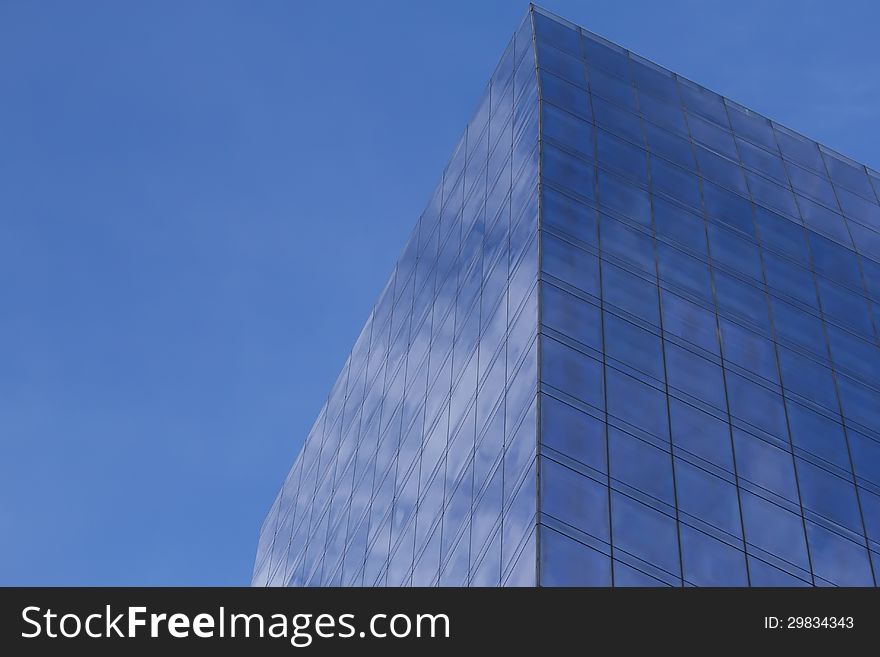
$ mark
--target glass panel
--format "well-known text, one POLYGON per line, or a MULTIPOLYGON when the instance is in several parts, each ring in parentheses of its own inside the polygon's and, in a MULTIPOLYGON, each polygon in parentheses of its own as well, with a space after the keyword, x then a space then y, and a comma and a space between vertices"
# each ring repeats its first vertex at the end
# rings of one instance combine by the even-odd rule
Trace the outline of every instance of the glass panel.
POLYGON ((650 237, 602 213, 600 217, 600 233, 601 247, 604 253, 609 253, 627 262, 652 275, 655 273, 655 264, 653 244, 650 237))
POLYGON ((719 350, 715 316, 712 311, 685 299, 664 289, 662 295, 664 330, 710 352, 718 354, 719 350))
MULTIPOLYGON (((592 164, 574 155, 546 143, 542 150, 543 175, 561 188, 579 198, 589 201, 594 200, 594 169, 592 164)), ((592 152, 592 144, 589 125, 560 110, 556 110, 547 104, 544 111, 547 122, 548 136, 552 137, 556 136, 575 147, 579 146, 592 152)))
POLYGON ((732 547, 686 525, 681 526, 682 559, 685 581, 700 586, 748 586, 745 555, 742 551, 732 547))
POLYGON ((607 407, 610 414, 638 428, 649 432, 655 436, 668 439, 668 423, 666 403, 666 396, 658 389, 612 368, 607 368, 607 407))
POLYGON ((619 549, 647 562, 676 576, 680 576, 678 543, 675 519, 620 493, 612 491, 612 523, 615 550, 619 549))
POLYGON ((541 216, 544 223, 549 226, 553 226, 579 240, 593 245, 597 245, 597 220, 595 210, 572 197, 545 185, 542 189, 542 201, 541 216))
POLYGON ((670 454, 651 445, 627 433, 611 427, 608 434, 610 468, 612 478, 671 505, 675 503, 673 485, 672 460, 670 454))
MULTIPOLYGON (((650 200, 647 192, 629 182, 608 174, 600 169, 599 176, 599 199, 601 205, 627 217, 640 224, 650 227, 650 200)), ((627 173, 635 173, 638 166, 643 166, 644 162, 633 164, 627 173)), ((603 153, 600 149, 600 159, 603 153)))
POLYGON ((583 34, 583 47, 590 67, 597 67, 613 74, 623 79, 628 80, 630 76, 629 71, 629 62, 625 51, 618 46, 615 46, 600 39, 594 35, 583 34))
POLYGON ((842 468, 849 469, 849 460, 844 432, 839 417, 832 419, 805 406, 786 399, 792 442, 794 446, 824 459, 842 468))
POLYGON ((801 517, 747 491, 742 491, 741 500, 746 537, 748 543, 768 552, 808 572, 809 564, 804 536, 804 527, 801 517))
POLYGON ((552 460, 541 457, 541 511, 580 531, 607 542, 609 538, 608 523, 608 491, 606 486, 552 460))
POLYGON ((610 557, 563 534, 542 525, 541 529, 541 586, 611 586, 611 562, 610 557))
POLYGON ((748 433, 734 429, 734 438, 736 461, 739 476, 765 489, 794 502, 798 502, 798 494, 793 459, 790 453, 748 433))
POLYGON ((544 337, 542 341, 542 381, 574 397, 597 407, 603 407, 603 388, 601 363, 578 351, 553 339, 544 337))
POLYGON ((585 292, 598 296, 598 259, 594 256, 566 241, 548 234, 543 237, 542 267, 544 271, 554 277, 585 292))
POLYGON ((782 397, 762 386, 736 374, 729 373, 727 377, 727 394, 730 401, 730 413, 735 416, 768 433, 784 439, 788 434, 785 425, 785 415, 782 404, 782 397))
POLYGON ((725 421, 702 411, 691 405, 670 397, 669 401, 671 418, 673 445, 697 456, 704 460, 729 472, 733 472, 733 457, 731 447, 730 427, 725 421))
POLYGON ((707 253, 704 221, 701 217, 677 205, 657 197, 654 200, 654 218, 658 237, 669 239, 703 256, 707 253))
MULTIPOLYGON (((586 68, 578 57, 547 43, 541 39, 537 44, 537 58, 540 68, 551 72, 569 82, 585 89, 587 85, 586 78, 586 68)), ((549 75, 543 72, 542 77, 542 91, 545 91, 545 80, 549 75)))
POLYGON ((734 485, 700 468, 680 459, 675 460, 675 481, 679 507, 681 511, 728 533, 734 536, 741 536, 741 522, 737 490, 734 485))
POLYGON ((873 586, 874 582, 867 550, 862 546, 852 542, 812 522, 807 522, 807 531, 814 574, 830 583, 840 586, 873 586))
POLYGON ((600 351, 602 347, 601 342, 601 315, 598 307, 580 298, 566 292, 550 284, 543 284, 542 290, 543 296, 543 309, 542 320, 545 325, 587 346, 600 351))
MULTIPOLYGON (((599 130, 597 134, 598 160, 604 166, 643 184, 647 184, 647 158, 644 150, 603 130, 599 130)), ((600 175, 600 198, 604 203, 603 183, 600 175)))
POLYGON ((666 366, 669 385, 690 395, 714 406, 720 410, 726 407, 724 382, 721 367, 689 351, 667 341, 665 345, 666 366))
POLYGON ((542 444, 602 472, 606 471, 606 444, 604 422, 548 395, 541 395, 541 440, 542 444))
POLYGON ((658 381, 662 381, 664 377, 663 354, 660 338, 656 335, 618 317, 609 313, 604 313, 605 348, 607 355, 631 366, 649 375, 658 381))
POLYGON ((863 528, 854 485, 803 459, 796 459, 798 479, 804 507, 857 533, 863 533, 863 528))
POLYGON ((654 283, 626 270, 606 262, 602 262, 602 289, 605 303, 614 306, 655 325, 659 325, 657 286, 654 283))

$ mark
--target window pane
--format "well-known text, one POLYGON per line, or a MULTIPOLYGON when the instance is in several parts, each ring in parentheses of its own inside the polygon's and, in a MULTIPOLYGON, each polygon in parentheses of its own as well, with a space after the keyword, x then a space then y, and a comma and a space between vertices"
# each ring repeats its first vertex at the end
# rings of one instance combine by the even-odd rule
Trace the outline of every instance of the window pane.
POLYGON ((639 106, 642 113, 648 120, 683 135, 687 135, 687 129, 682 111, 679 105, 667 102, 647 93, 639 93, 639 106))
POLYGON ((546 586, 611 586, 611 558, 565 535, 542 525, 541 530, 541 585, 546 586))
POLYGON ((872 322, 867 299, 859 294, 843 288, 839 285, 831 282, 822 277, 817 277, 817 281, 822 307, 824 313, 849 326, 869 338, 873 337, 872 322))
POLYGON ((623 269, 603 261, 602 266, 602 282, 604 302, 626 311, 631 314, 655 325, 659 325, 657 288, 654 283, 623 269))
POLYGON ((670 342, 665 342, 665 348, 667 372, 669 385, 694 397, 702 400, 720 409, 725 409, 724 383, 721 368, 717 365, 697 355, 670 342))
POLYGON ((768 310, 765 292, 761 288, 748 284, 732 276, 716 270, 714 276, 718 307, 749 321, 764 332, 769 332, 768 310))
POLYGON ((542 199, 541 218, 544 223, 557 228, 582 241, 593 245, 597 244, 597 220, 595 210, 591 207, 546 185, 542 185, 542 199))
POLYGON ((787 168, 793 188, 800 193, 833 209, 837 208, 837 203, 834 192, 829 181, 824 176, 820 176, 808 170, 792 164, 787 168))
POLYGON ((616 46, 606 44, 591 35, 584 34, 582 41, 587 60, 591 67, 598 67, 628 81, 629 79, 629 61, 625 51, 616 46))
POLYGON ((827 168, 832 180, 837 185, 842 185, 868 199, 872 198, 873 194, 871 186, 864 166, 848 162, 842 158, 838 157, 826 150, 821 148, 827 168))
POLYGON ((765 251, 763 258, 767 282, 768 286, 807 305, 815 305, 817 299, 813 277, 811 272, 786 259, 769 252, 765 251))
POLYGON ((702 119, 695 116, 689 116, 688 122, 693 138, 698 141, 708 146, 713 150, 732 159, 737 159, 738 157, 732 134, 723 129, 716 124, 702 119))
POLYGON ((678 78, 678 85, 683 104, 690 112, 699 114, 710 119, 719 125, 727 127, 728 123, 727 114, 722 97, 715 93, 682 78, 678 78))
POLYGON ((607 398, 608 412, 618 418, 634 426, 649 432, 658 437, 668 438, 668 426, 666 402, 666 395, 659 390, 612 368, 608 368, 607 398))
POLYGON ((651 181, 655 190, 659 190, 694 208, 700 208, 700 194, 698 178, 691 172, 670 163, 663 159, 652 156, 650 159, 651 181))
POLYGON ((670 585, 620 561, 613 560, 614 583, 615 587, 668 587, 670 585))
POLYGON ((863 529, 854 485, 850 482, 840 478, 802 459, 797 459, 798 480, 804 508, 815 512, 857 533, 862 533, 863 529))
POLYGON ((672 462, 670 454, 620 430, 610 427, 608 436, 609 444, 609 455, 612 478, 671 505, 675 504, 673 487, 672 462))
POLYGON ((737 141, 742 162, 747 166, 749 166, 762 173, 769 176, 778 183, 783 185, 787 183, 786 172, 784 168, 782 159, 776 153, 771 153, 743 139, 738 138, 737 141))
MULTIPOLYGON (((570 83, 586 88, 585 66, 581 60, 576 56, 563 51, 543 41, 537 41, 537 57, 540 68, 553 73, 563 78, 570 83)), ((550 76, 543 72, 542 77, 542 92, 545 84, 544 79, 550 76)))
POLYGON ((736 107, 733 103, 727 102, 731 124, 734 131, 752 141, 773 151, 777 150, 776 141, 769 123, 767 119, 745 108, 736 107))
MULTIPOLYGON (((542 173, 549 180, 557 184, 565 190, 583 199, 591 201, 595 198, 594 189, 594 166, 589 162, 549 144, 545 144, 542 150, 542 173)), ((574 144, 585 144, 584 139, 588 139, 589 135, 581 133, 576 120, 569 121, 561 111, 556 117, 551 106, 546 106, 546 116, 552 119, 549 126, 548 136, 558 135, 567 142, 574 144)))
POLYGON ((737 163, 720 156, 709 150, 698 146, 696 150, 697 159, 703 176, 716 182, 727 188, 744 195, 748 193, 742 168, 737 163))
POLYGON ((577 529, 606 542, 609 540, 608 521, 608 491, 607 487, 543 456, 541 462, 541 511, 577 529))
POLYGON ((544 324, 587 346, 597 350, 601 350, 601 318, 599 308, 588 302, 564 291, 552 285, 544 283, 542 288, 543 296, 543 308, 542 319, 544 324))
POLYGON ((663 354, 660 337, 610 313, 604 313, 605 346, 607 355, 634 367, 660 381, 664 379, 663 354))
POLYGON ((831 371, 822 365, 791 350, 779 346, 780 365, 782 370, 783 383, 787 391, 794 392, 823 406, 827 409, 837 409, 837 396, 831 371))
POLYGON ((754 234, 754 229, 752 217, 752 207, 748 200, 709 181, 704 181, 703 192, 706 210, 709 216, 717 219, 730 226, 739 230, 745 234, 750 236, 754 234))
POLYGON ((604 166, 628 177, 636 180, 643 184, 647 184, 647 161, 645 151, 629 142, 618 138, 603 130, 598 130, 598 160, 604 166))
POLYGON ((774 124, 775 131, 780 148, 784 157, 796 163, 809 168, 815 171, 824 171, 824 165, 822 161, 816 144, 800 136, 790 132, 774 124))
POLYGON ((687 255, 675 248, 662 243, 657 243, 657 249, 661 279, 679 287, 706 300, 712 300, 712 293, 708 267, 704 262, 687 255))
POLYGON ((680 459, 675 460, 675 476, 679 507, 682 512, 689 514, 734 536, 741 536, 741 523, 737 490, 734 485, 706 471, 680 459))
POLYGON ((770 339, 729 320, 722 318, 720 322, 725 359, 751 371, 774 383, 778 382, 778 374, 774 344, 770 339))
POLYGON ((757 206, 755 215, 762 243, 783 254, 788 256, 805 265, 810 264, 806 246, 805 232, 803 227, 784 217, 762 207, 757 206))
POLYGON ((707 252, 706 248, 705 225, 702 217, 688 211, 677 205, 658 197, 654 197, 654 219, 658 237, 667 238, 691 250, 704 257, 707 252))
POLYGON ((760 175, 747 171, 746 175, 750 191, 755 201, 772 209, 792 217, 798 217, 798 212, 793 193, 788 189, 779 185, 760 175))
POLYGON ((541 395, 541 443, 567 456, 603 472, 607 471, 606 462, 605 429, 604 422, 578 410, 567 404, 547 395, 541 395))
POLYGON ((663 289, 662 296, 664 330, 669 333, 685 340, 715 354, 719 353, 716 323, 714 312, 663 289))
POLYGON ((534 23, 534 31, 538 40, 546 40, 547 43, 567 52, 577 55, 580 51, 580 34, 578 30, 572 28, 561 22, 548 17, 538 12, 532 12, 534 23))
POLYGON ((853 430, 849 430, 848 434, 852 450, 854 466, 857 476, 880 486, 880 442, 879 442, 853 430))
POLYGON ((695 160, 691 145, 686 139, 646 121, 644 129, 650 151, 654 154, 671 161, 690 170, 695 172, 695 160))
POLYGON ((748 559, 750 582, 752 586, 771 587, 805 587, 811 585, 807 582, 751 556, 748 559))
POLYGON ((854 252, 832 241, 810 232, 809 237, 810 248, 812 252, 814 265, 817 271, 834 280, 856 289, 861 289, 862 281, 857 258, 854 252))
POLYGON ((650 226, 650 201, 647 191, 629 182, 611 175, 604 171, 600 171, 599 178, 599 193, 600 205, 623 215, 644 226, 650 226))
POLYGON ((739 476, 763 488, 794 502, 799 501, 793 461, 790 453, 745 432, 735 429, 734 438, 736 461, 739 476))
POLYGON ((685 580, 698 586, 748 586, 745 555, 742 551, 732 547, 686 525, 681 525, 682 558, 685 580))
POLYGON ((566 241, 546 233, 543 237, 543 258, 542 267, 545 272, 579 289, 592 294, 598 297, 598 260, 595 256, 566 241))
MULTIPOLYGON (((601 69, 591 69, 590 74, 590 79, 591 91, 595 94, 625 108, 635 111, 636 107, 634 87, 627 81, 613 75, 607 73, 601 69)), ((594 96, 594 108, 596 98, 594 96)))
POLYGON ((643 271, 653 276, 655 272, 655 262, 653 246, 651 238, 643 233, 629 227, 603 213, 600 217, 600 234, 601 246, 603 253, 611 254, 637 267, 643 271))
POLYGON ((641 91, 646 91, 656 96, 675 104, 680 104, 677 85, 671 74, 635 59, 631 58, 630 63, 630 69, 633 80, 641 91))
POLYGON ((746 491, 742 491, 741 498, 746 537, 748 543, 779 557, 809 572, 809 565, 804 537, 804 529, 801 517, 746 491))
POLYGON ((676 576, 680 575, 678 544, 675 519, 613 490, 612 495, 612 523, 615 548, 629 553, 676 576))
MULTIPOLYGON (((621 101, 615 99, 613 104, 608 102, 593 94, 593 113, 597 119, 595 124, 635 144, 642 144, 642 121, 639 116, 620 107, 621 101)), ((628 93, 632 99, 632 88, 624 84, 623 93, 628 93)), ((601 71, 596 71, 594 77, 603 75, 601 71)), ((615 84, 623 84, 616 81, 615 79, 615 84)))
POLYGON ((570 347, 550 338, 542 337, 542 381, 574 397, 598 407, 603 407, 602 380, 602 372, 601 363, 570 347))
POLYGON ((824 459, 842 468, 849 469, 849 460, 845 438, 839 418, 835 420, 790 400, 786 400, 792 440, 794 446, 824 459))
POLYGON ((837 193, 841 208, 845 216, 849 217, 875 230, 880 230, 880 207, 876 203, 870 202, 857 195, 850 193, 844 189, 838 188, 837 193))
POLYGON ((817 317, 771 296, 774 325, 778 338, 796 343, 807 348, 816 354, 823 355, 828 354, 821 320, 817 317))
POLYGON ((868 554, 866 549, 812 522, 807 522, 807 531, 814 574, 837 586, 874 586, 868 554))
POLYGON ((709 241, 713 260, 745 274, 758 281, 762 280, 761 263, 756 244, 738 236, 731 231, 722 228, 714 223, 709 223, 709 241))
POLYGON ((726 422, 674 398, 670 397, 670 409, 672 424, 672 436, 674 445, 687 451, 729 472, 733 472, 733 458, 731 448, 730 428, 726 422))

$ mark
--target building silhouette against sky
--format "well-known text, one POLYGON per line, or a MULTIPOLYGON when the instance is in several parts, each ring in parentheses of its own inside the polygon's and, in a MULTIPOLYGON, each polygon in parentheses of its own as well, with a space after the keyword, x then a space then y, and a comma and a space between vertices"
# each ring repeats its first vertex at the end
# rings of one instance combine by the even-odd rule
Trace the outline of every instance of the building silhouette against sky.
POLYGON ((516 31, 262 527, 253 578, 253 585, 698 586, 876 585, 880 570, 880 174, 573 25, 533 8, 516 31))

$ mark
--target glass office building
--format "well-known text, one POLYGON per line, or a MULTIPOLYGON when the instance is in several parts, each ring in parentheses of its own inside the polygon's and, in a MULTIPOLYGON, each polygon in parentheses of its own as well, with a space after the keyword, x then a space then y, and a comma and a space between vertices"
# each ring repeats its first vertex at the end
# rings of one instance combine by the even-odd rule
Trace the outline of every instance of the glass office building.
POLYGON ((513 37, 264 523, 253 576, 253 585, 546 586, 875 586, 880 563, 880 174, 559 18, 532 7, 513 37))

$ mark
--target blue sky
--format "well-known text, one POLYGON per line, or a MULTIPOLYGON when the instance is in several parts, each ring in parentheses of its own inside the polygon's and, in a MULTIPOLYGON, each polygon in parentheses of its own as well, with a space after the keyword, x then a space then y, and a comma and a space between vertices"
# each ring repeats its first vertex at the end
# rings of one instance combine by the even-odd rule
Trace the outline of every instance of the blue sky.
MULTIPOLYGON (((259 525, 429 194, 526 4, 520 1, 366 2, 33 2, 0 1, 0 414, 0 584, 59 585, 248 584, 259 525)), ((875 45, 880 6, 872 2, 548 2, 543 6, 875 168, 880 168, 880 60, 875 45)))

